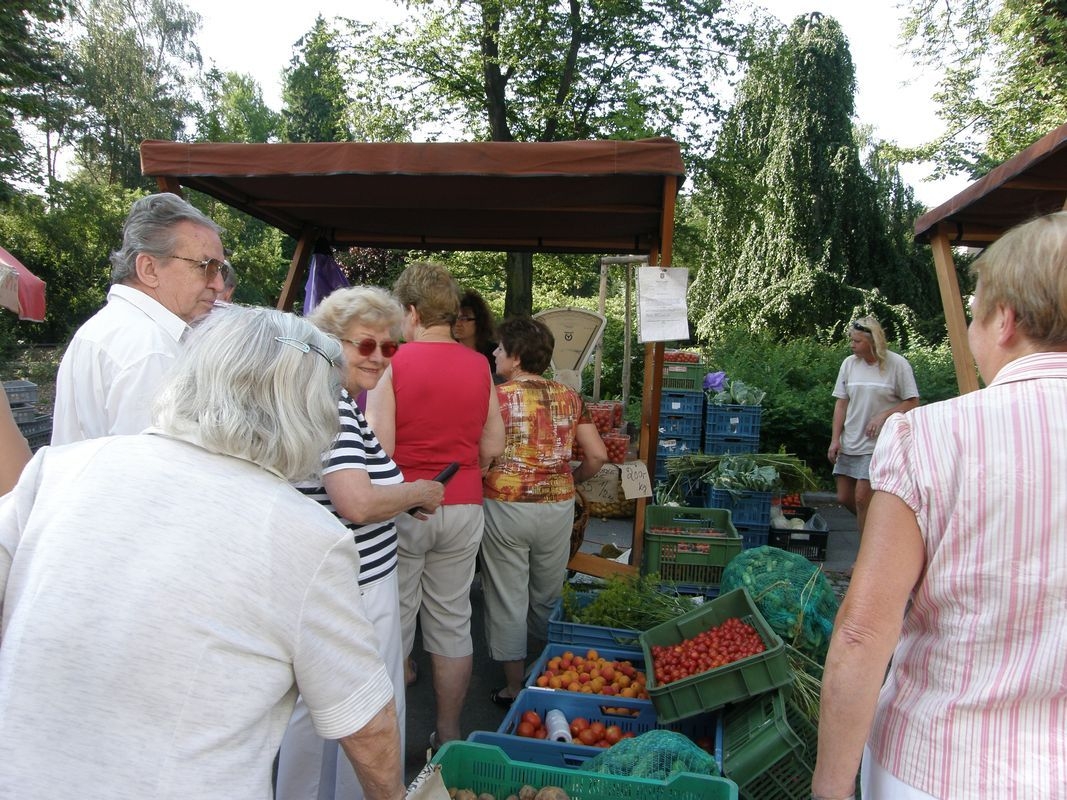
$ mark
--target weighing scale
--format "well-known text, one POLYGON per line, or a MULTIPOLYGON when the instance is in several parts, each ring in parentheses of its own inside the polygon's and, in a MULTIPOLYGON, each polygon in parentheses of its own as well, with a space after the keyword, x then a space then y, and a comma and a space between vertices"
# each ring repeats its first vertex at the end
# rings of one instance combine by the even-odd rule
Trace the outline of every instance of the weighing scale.
POLYGON ((600 339, 606 324, 606 317, 602 314, 584 309, 567 307, 543 310, 533 316, 544 323, 554 335, 555 343, 551 363, 555 379, 581 393, 581 371, 600 339))

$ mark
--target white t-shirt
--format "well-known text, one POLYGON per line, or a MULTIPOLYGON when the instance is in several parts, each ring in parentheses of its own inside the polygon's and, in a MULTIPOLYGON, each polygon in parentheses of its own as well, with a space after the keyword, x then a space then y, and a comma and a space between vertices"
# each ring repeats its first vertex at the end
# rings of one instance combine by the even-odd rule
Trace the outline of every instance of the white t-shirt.
POLYGON ((917 398, 919 394, 912 369, 908 361, 897 353, 888 351, 884 368, 880 369, 878 363, 871 364, 852 354, 842 362, 833 393, 834 398, 849 400, 841 438, 841 452, 847 455, 868 455, 874 452, 877 439, 866 436, 866 426, 871 417, 897 405, 904 400, 917 398))
POLYGON ((270 800, 272 764, 299 690, 306 700, 319 735, 338 739, 362 728, 394 694, 372 628, 365 618, 357 582, 358 554, 350 533, 325 509, 276 476, 252 464, 157 434, 106 438, 38 452, 15 489, 0 500, 0 765, 0 795, 17 798, 270 800))
POLYGON ((51 444, 56 445, 116 434, 139 433, 151 424, 152 407, 159 389, 181 351, 181 338, 188 327, 184 321, 150 296, 135 288, 116 284, 110 288, 107 305, 84 323, 74 335, 63 356, 57 373, 51 444))

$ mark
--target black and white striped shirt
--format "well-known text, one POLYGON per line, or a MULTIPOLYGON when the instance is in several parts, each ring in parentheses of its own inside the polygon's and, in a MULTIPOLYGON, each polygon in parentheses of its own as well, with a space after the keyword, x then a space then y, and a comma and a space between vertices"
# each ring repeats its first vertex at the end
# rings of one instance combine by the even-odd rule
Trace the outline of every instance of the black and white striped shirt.
MULTIPOLYGON (((378 485, 389 485, 402 483, 404 479, 400 469, 381 446, 362 413, 348 393, 343 390, 339 403, 340 431, 332 447, 323 457, 323 474, 348 469, 361 469, 367 471, 372 483, 378 485)), ((336 515, 353 532, 360 556, 360 571, 358 579, 360 585, 368 585, 385 577, 395 570, 397 562, 397 535, 394 520, 361 524, 351 522, 337 513, 321 483, 301 483, 296 486, 302 493, 314 499, 336 515)))

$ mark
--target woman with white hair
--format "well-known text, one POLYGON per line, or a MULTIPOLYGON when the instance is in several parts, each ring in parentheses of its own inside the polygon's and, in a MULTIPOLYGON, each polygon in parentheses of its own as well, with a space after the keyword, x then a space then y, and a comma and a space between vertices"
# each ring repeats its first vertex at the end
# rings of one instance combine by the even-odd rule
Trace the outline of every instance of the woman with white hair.
POLYGON ((111 798, 270 799, 272 762, 299 691, 322 737, 340 740, 370 798, 401 798, 399 735, 392 686, 354 580, 360 558, 350 533, 326 509, 298 492, 289 482, 317 475, 322 453, 336 435, 341 346, 302 319, 269 309, 222 308, 196 326, 155 407, 155 426, 138 435, 102 438, 41 450, 0 505, 0 593, 3 599, 3 637, 0 641, 0 758, 4 765, 3 789, 11 797, 64 797, 76 792, 111 798))
MULTIPOLYGON (((361 392, 374 388, 397 351, 403 311, 398 301, 384 289, 363 286, 339 288, 326 297, 308 318, 320 329, 343 342, 345 366, 338 408, 341 432, 323 457, 323 478, 298 484, 301 491, 319 502, 349 528, 361 554, 358 581, 367 617, 373 625, 394 689, 400 729, 401 753, 404 747, 405 688, 397 570, 397 515, 416 509, 415 516, 424 519, 438 508, 445 494, 442 483, 422 478, 408 483, 392 458, 385 452, 354 399, 361 392)), ((307 706, 300 698, 280 750, 275 800, 353 800, 364 796, 356 776, 347 761, 338 758, 337 744, 316 734, 307 706)))
POLYGON ((858 531, 862 534, 868 505, 872 494, 869 476, 870 461, 879 434, 887 419, 894 413, 903 413, 919 405, 919 394, 911 366, 903 356, 888 350, 884 331, 875 316, 865 316, 852 322, 849 328, 849 341, 852 354, 843 361, 833 392, 836 399, 832 425, 832 438, 828 453, 836 483, 838 501, 857 516, 858 531))

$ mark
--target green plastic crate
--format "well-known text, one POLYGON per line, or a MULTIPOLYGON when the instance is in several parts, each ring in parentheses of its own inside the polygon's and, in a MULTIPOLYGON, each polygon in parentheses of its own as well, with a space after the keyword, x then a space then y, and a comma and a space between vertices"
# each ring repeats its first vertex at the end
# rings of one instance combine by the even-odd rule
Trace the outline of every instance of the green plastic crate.
POLYGON ((743 550, 743 542, 731 520, 731 512, 722 509, 670 506, 649 506, 646 510, 643 544, 645 574, 657 573, 662 580, 707 592, 718 588, 724 567, 743 550))
POLYGON ((703 381, 708 371, 705 365, 699 364, 676 362, 665 362, 663 367, 661 391, 703 391, 703 381))
POLYGON ((772 690, 790 683, 792 676, 784 643, 759 612, 746 589, 742 587, 708 601, 690 612, 641 634, 639 638, 644 656, 647 680, 646 688, 661 722, 669 722, 706 711, 710 711, 772 690), (765 651, 716 668, 663 685, 656 682, 651 650, 653 646, 671 646, 734 617, 751 624, 759 634, 765 646, 765 651))
POLYGON ((512 761, 500 747, 457 740, 446 743, 430 762, 441 767, 442 778, 446 787, 466 788, 478 794, 487 792, 501 799, 517 793, 524 784, 540 789, 549 785, 561 787, 573 800, 737 800, 737 786, 730 779, 684 772, 667 781, 660 781, 609 775, 523 762, 512 761))
POLYGON ((817 749, 817 728, 789 701, 785 690, 778 690, 730 707, 723 712, 723 772, 738 784, 740 797, 744 800, 805 800, 809 797, 817 749))

